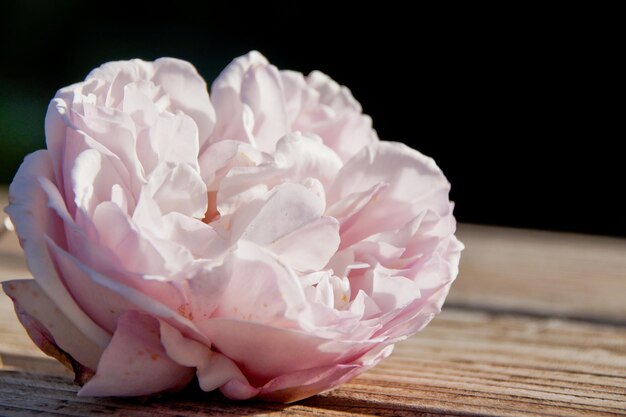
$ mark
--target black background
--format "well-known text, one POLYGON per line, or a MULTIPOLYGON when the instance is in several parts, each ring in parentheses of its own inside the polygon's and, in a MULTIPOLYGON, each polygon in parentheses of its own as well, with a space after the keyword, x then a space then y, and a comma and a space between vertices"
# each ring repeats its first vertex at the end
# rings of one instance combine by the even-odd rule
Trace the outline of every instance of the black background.
POLYGON ((59 87, 81 80, 93 68, 107 61, 138 57, 149 60, 167 55, 191 61, 209 83, 232 58, 256 48, 279 67, 302 71, 321 70, 349 88, 371 116, 381 139, 402 141, 435 158, 453 184, 452 193, 459 221, 626 236, 626 206, 623 201, 623 156, 618 146, 625 136, 621 122, 623 99, 617 75, 623 48, 617 45, 617 24, 611 21, 616 12, 566 8, 485 7, 448 5, 407 8, 406 3, 385 2, 368 6, 361 2, 352 7, 339 2, 205 3, 203 7, 176 1, 168 4, 98 2, 94 8, 87 2, 17 1, 1 5, 0 128, 0 182, 9 182, 25 154, 43 146, 43 121, 46 105, 59 87))

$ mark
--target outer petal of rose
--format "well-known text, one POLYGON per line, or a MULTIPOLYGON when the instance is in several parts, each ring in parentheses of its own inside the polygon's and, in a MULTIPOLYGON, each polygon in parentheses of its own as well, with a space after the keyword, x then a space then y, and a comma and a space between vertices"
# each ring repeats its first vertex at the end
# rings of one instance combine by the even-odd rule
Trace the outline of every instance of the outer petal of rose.
MULTIPOLYGON (((75 326, 41 289, 34 279, 7 281, 2 283, 3 288, 7 295, 12 298, 19 318, 33 340, 43 351, 52 356, 56 357, 67 365, 62 354, 64 352, 70 355, 75 361, 88 368, 95 370, 103 348, 95 344, 89 339, 75 326)), ((75 368, 78 374, 81 370, 75 368)))
POLYGON ((348 113, 340 116, 333 120, 319 123, 312 126, 307 130, 323 138, 325 144, 336 152, 340 156, 343 161, 348 161, 364 147, 371 145, 378 142, 378 137, 372 126, 372 121, 369 116, 360 114, 348 113))
POLYGON ((281 71, 287 111, 289 116, 289 122, 291 130, 317 134, 322 138, 326 146, 330 147, 340 156, 343 161, 347 161, 364 147, 379 141, 372 127, 371 117, 362 114, 360 105, 353 97, 347 88, 341 86, 327 76, 318 71, 314 71, 306 79, 299 73, 291 71, 281 71))
POLYGON ((63 222, 47 207, 47 198, 38 181, 38 177, 49 178, 53 176, 50 158, 47 151, 38 151, 26 157, 17 173, 9 191, 11 204, 6 210, 10 216, 21 242, 29 268, 42 290, 72 323, 91 341, 98 346, 104 348, 110 339, 110 335, 94 323, 75 302, 58 276, 48 252, 44 238, 44 234, 50 236, 54 239, 64 240, 63 222))
MULTIPOLYGON (((94 80, 95 81, 104 81, 104 86, 109 88, 105 95, 106 101, 98 104, 110 107, 116 107, 121 104, 124 97, 124 87, 128 84, 140 80, 148 80, 152 77, 153 71, 153 64, 139 59, 133 59, 128 61, 116 61, 108 62, 93 70, 86 76, 86 81, 94 80)), ((81 84, 74 85, 66 88, 82 88, 81 84)))
POLYGON ((372 200, 378 199, 381 192, 390 185, 389 184, 383 183, 379 183, 364 191, 350 193, 328 207, 325 214, 337 218, 342 225, 349 221, 354 215, 358 213, 372 200))
MULTIPOLYGON (((55 175, 50 178, 62 179, 62 160, 64 144, 67 136, 67 129, 68 111, 66 103, 61 98, 56 98, 52 100, 48 106, 45 118, 45 133, 48 152, 52 161, 52 168, 55 175)), ((58 181, 58 186, 61 194, 65 195, 64 185, 62 181, 58 181)))
POLYGON ((359 212, 353 215, 350 226, 342 224, 342 248, 377 233, 400 228, 424 210, 432 210, 443 215, 449 213, 450 209, 448 198, 449 184, 433 160, 402 144, 389 142, 378 142, 366 148, 350 160, 339 173, 328 194, 328 203, 331 205, 353 193, 358 193, 371 189, 378 184, 385 183, 389 185, 376 198, 368 201, 359 212))
POLYGON ((319 93, 319 101, 329 107, 338 112, 347 110, 351 110, 355 112, 361 112, 361 105, 357 102, 348 88, 340 85, 329 77, 329 76, 319 71, 312 71, 307 78, 307 84, 319 93))
POLYGON ((119 318, 116 330, 110 343, 102 355, 95 376, 78 392, 79 396, 141 396, 179 389, 188 384, 193 377, 193 369, 179 365, 170 359, 160 342, 159 331, 159 322, 153 317, 136 312, 128 312, 119 318))
POLYGON ((103 291, 89 279, 88 275, 78 267, 78 260, 70 255, 53 242, 48 239, 49 250, 59 273, 68 287, 73 297, 81 307, 97 324, 111 333, 113 333, 117 324, 118 317, 125 311, 133 309, 133 305, 116 293, 106 293, 106 303, 102 303, 103 295, 103 291))
POLYGON ((380 349, 375 349, 354 363, 334 365, 294 372, 279 377, 266 384, 259 392, 258 397, 266 400, 287 403, 291 403, 334 388, 352 379, 361 373, 369 369, 391 354, 393 350, 393 344, 380 349))
POLYGON ((110 131, 121 131, 120 135, 129 140, 122 140, 126 145, 110 141, 111 147, 122 155, 122 159, 105 146, 107 141, 98 142, 103 139, 102 134, 98 141, 91 137, 83 130, 73 123, 72 117, 77 117, 77 109, 68 109, 68 104, 64 99, 56 98, 50 103, 46 117, 46 140, 52 161, 56 180, 51 179, 57 186, 67 205, 69 212, 74 214, 75 208, 72 178, 72 173, 75 161, 80 154, 86 150, 95 150, 102 154, 113 167, 117 175, 124 179, 123 183, 128 188, 134 191, 138 190, 141 176, 140 167, 133 147, 126 142, 134 143, 133 134, 125 127, 115 127, 115 123, 110 122, 113 126, 106 128, 110 131))
POLYGON ((418 214, 425 208, 434 208, 438 212, 445 212, 449 211, 448 193, 450 185, 441 171, 432 159, 401 143, 382 141, 363 149, 352 159, 346 163, 338 175, 328 195, 329 205, 352 193, 364 191, 379 183, 388 183, 389 187, 386 193, 385 197, 399 201, 408 202, 421 208, 414 215, 418 214))
POLYGON ((216 113, 216 125, 211 138, 210 143, 226 139, 238 140, 255 144, 254 139, 251 135, 251 128, 252 120, 244 120, 251 117, 251 112, 250 108, 245 109, 241 99, 241 88, 246 71, 252 66, 269 64, 259 52, 253 51, 245 55, 235 59, 227 66, 213 83, 211 89, 211 94, 216 113))
POLYGON ((373 335, 377 337, 383 337, 390 343, 395 343, 402 340, 424 328, 435 316, 441 312, 441 307, 450 287, 449 283, 445 283, 436 289, 422 291, 422 297, 414 301, 403 308, 388 313, 379 319, 384 325, 373 335))
POLYGON ((361 149, 378 141, 376 133, 372 128, 372 121, 370 117, 363 114, 360 104, 356 101, 347 87, 341 86, 325 74, 314 70, 307 78, 307 85, 319 93, 319 103, 332 109, 334 115, 316 123, 304 130, 319 134, 324 140, 325 144, 337 152, 345 162, 361 149))
POLYGON ((421 270, 419 279, 413 278, 415 282, 419 284, 421 289, 421 297, 402 309, 390 315, 388 319, 384 319, 384 325, 377 335, 388 337, 392 340, 401 340, 425 327, 434 316, 439 313, 452 283, 457 278, 460 253, 464 246, 453 236, 443 254, 436 253, 432 258, 421 270))
POLYGON ((319 337, 311 333, 241 320, 233 319, 215 318, 197 323, 212 341, 212 346, 217 350, 237 363, 242 371, 255 386, 266 383, 272 379, 284 374, 301 370, 325 366, 331 363, 337 363, 354 360, 355 357, 379 344, 383 339, 374 338, 367 340, 344 341, 319 337))
POLYGON ((215 113, 208 95, 206 83, 190 63, 173 58, 161 58, 152 63, 147 62, 137 59, 126 61, 109 62, 90 72, 86 79, 104 80, 111 84, 106 104, 111 107, 116 107, 124 96, 124 87, 130 83, 142 80, 151 81, 158 85, 170 97, 171 105, 175 110, 180 110, 192 117, 198 126, 200 133, 200 140, 203 144, 211 133, 214 125, 215 113))
POLYGON ((464 249, 464 246, 456 237, 452 236, 442 240, 439 246, 426 262, 416 265, 409 269, 404 271, 405 276, 409 277, 423 289, 429 289, 438 288, 441 283, 451 283, 457 276, 461 251, 464 249))
MULTIPOLYGON (((236 380, 245 386, 249 386, 248 382, 235 363, 220 353, 212 351, 209 347, 189 338, 184 337, 178 330, 162 321, 160 322, 161 342, 170 358, 181 365, 188 367, 196 368, 198 380, 201 389, 208 392, 220 387, 232 380, 236 380)), ((249 389, 251 396, 255 394, 257 390, 250 386, 249 389)))
POLYGON ((168 282, 161 282, 154 280, 149 280, 139 277, 129 283, 124 283, 122 279, 114 279, 90 268, 56 245, 48 239, 48 244, 64 273, 72 274, 69 278, 73 280, 69 285, 72 289, 75 298, 101 320, 114 328, 112 321, 118 319, 120 315, 129 310, 140 310, 165 320, 179 328, 183 328, 200 340, 206 339, 202 333, 179 307, 184 307, 186 303, 174 286, 168 286, 168 282), (106 306, 101 302, 89 302, 92 297, 100 298, 106 297, 107 301, 106 306))
POLYGON ((206 83, 193 66, 188 62, 172 58, 161 58, 154 61, 154 71, 153 82, 161 87, 169 97, 173 108, 181 110, 193 119, 198 127, 200 149, 207 142, 214 128, 216 116, 215 111, 210 101, 206 83))
MULTIPOLYGON (((120 110, 98 107, 91 103, 83 103, 83 114, 79 113, 73 106, 69 111, 71 122, 67 127, 78 134, 91 138, 120 160, 133 178, 142 178, 141 165, 137 153, 137 135, 135 123, 131 117, 120 110)), ((70 175, 73 159, 67 159, 65 163, 65 175, 70 175)))

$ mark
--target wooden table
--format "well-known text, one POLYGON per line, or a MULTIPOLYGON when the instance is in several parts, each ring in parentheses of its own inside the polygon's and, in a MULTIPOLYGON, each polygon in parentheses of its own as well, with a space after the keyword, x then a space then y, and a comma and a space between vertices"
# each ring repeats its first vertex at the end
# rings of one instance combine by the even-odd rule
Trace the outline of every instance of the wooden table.
MULTIPOLYGON (((192 390, 143 402, 136 400, 78 398, 72 378, 61 365, 45 356, 33 345, 15 318, 11 302, 6 296, 0 295, 0 416, 63 415, 79 416, 92 415, 149 416, 280 415, 343 416, 352 415, 406 416, 425 415, 480 415, 499 416, 520 415, 599 416, 626 415, 626 240, 619 239, 469 225, 461 225, 459 234, 467 247, 462 260, 461 273, 451 292, 443 312, 422 332, 397 346, 393 355, 374 369, 336 390, 288 406, 250 401, 233 403, 216 394, 206 394, 192 390)), ((0 241, 0 279, 28 276, 15 236, 4 236, 0 241)))

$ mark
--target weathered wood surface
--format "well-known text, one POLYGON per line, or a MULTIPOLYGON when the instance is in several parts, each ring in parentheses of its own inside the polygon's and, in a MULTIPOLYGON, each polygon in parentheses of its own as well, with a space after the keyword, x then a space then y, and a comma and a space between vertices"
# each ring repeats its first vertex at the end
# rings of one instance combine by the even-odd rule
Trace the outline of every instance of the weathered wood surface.
MULTIPOLYGON (((427 415, 451 415, 528 416, 532 415, 593 416, 626 415, 626 240, 468 225, 462 225, 460 234, 467 246, 458 280, 451 292, 447 306, 425 331, 398 345, 393 355, 374 369, 332 392, 287 406, 255 402, 233 403, 216 394, 205 394, 192 389, 145 402, 134 400, 78 398, 71 377, 63 367, 46 357, 35 348, 15 318, 10 301, 0 294, 0 416, 66 415, 173 416, 266 415, 352 416, 357 415, 404 416, 427 415)), ((0 279, 28 276, 15 236, 6 235, 0 239, 0 279)))

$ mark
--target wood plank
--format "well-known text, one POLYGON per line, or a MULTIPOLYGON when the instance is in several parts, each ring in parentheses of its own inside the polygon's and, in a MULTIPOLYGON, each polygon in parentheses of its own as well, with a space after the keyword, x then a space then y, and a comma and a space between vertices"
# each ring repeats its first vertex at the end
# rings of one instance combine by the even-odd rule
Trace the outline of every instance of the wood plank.
MULTIPOLYGON (((9 232, 0 234, 0 281, 7 279, 25 277, 31 276, 27 269, 21 248, 20 248, 18 239, 15 233, 9 232)), ((2 211, 7 204, 7 188, 0 186, 0 222, 2 222, 7 215, 2 211)))
POLYGON ((36 412, 67 415, 81 415, 101 413, 136 416, 207 415, 248 415, 256 413, 271 415, 327 415, 332 416, 365 415, 397 416, 430 415, 543 416, 626 415, 626 328, 553 319, 532 318, 464 311, 449 309, 441 314, 425 331, 398 345, 393 355, 377 367, 337 390, 288 406, 255 402, 233 403, 216 394, 204 394, 194 390, 147 401, 81 398, 74 396, 77 390, 69 376, 34 376, 15 367, 10 371, 0 371, 0 410, 9 415, 36 415, 36 412))
POLYGON ((554 316, 619 324, 626 324, 626 239, 473 225, 465 224, 459 226, 459 238, 467 245, 462 257, 459 276, 452 288, 447 302, 450 307, 465 308, 546 316, 554 316))

